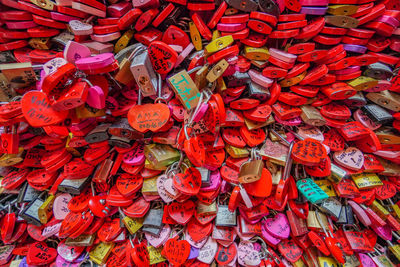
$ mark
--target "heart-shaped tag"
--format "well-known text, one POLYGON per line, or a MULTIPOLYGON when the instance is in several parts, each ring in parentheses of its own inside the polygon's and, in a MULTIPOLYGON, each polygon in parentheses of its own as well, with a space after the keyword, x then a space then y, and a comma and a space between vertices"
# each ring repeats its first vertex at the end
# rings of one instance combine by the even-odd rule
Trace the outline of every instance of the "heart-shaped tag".
POLYGON ((305 166, 306 173, 312 176, 319 177, 325 177, 330 175, 331 173, 331 161, 329 157, 326 157, 325 159, 321 161, 319 165, 313 166, 305 166))
POLYGON ((72 32, 76 35, 89 35, 93 33, 93 26, 90 24, 84 23, 78 20, 71 20, 70 22, 69 20, 69 25, 72 32))
POLYGON ((232 244, 227 247, 221 246, 223 245, 218 245, 218 249, 216 254, 215 257, 216 262, 221 265, 226 265, 233 262, 235 258, 237 255, 237 246, 235 242, 232 243, 232 244))
POLYGON ((272 110, 270 105, 266 104, 261 104, 256 107, 252 109, 243 111, 243 115, 248 119, 259 122, 265 122, 271 114, 272 110))
POLYGON ((247 183, 243 184, 244 187, 247 193, 253 196, 258 197, 267 197, 271 194, 272 184, 272 180, 271 173, 265 168, 263 168, 261 177, 260 179, 256 181, 251 183, 247 183))
POLYGON ((127 173, 123 173, 117 178, 116 183, 116 187, 121 194, 125 197, 128 198, 133 196, 138 190, 142 188, 143 182, 143 178, 139 175, 132 175, 127 173))
POLYGON ((392 182, 384 180, 383 181, 383 185, 375 188, 377 189, 375 189, 376 198, 380 200, 383 200, 394 197, 396 195, 397 191, 395 186, 392 182))
POLYGON ((54 261, 57 256, 57 252, 56 249, 48 247, 46 243, 42 242, 37 242, 28 247, 29 248, 27 258, 27 263, 33 265, 44 265, 49 264, 54 261))
POLYGON ((261 260, 259 256, 259 252, 254 249, 254 244, 249 241, 241 241, 238 246, 238 263, 243 266, 249 266, 247 265, 254 266, 258 266, 261 262, 261 260))
POLYGON ((105 97, 106 97, 103 90, 98 86, 91 86, 90 88, 89 86, 86 102, 89 106, 94 108, 97 109, 103 109, 105 106, 105 97))
POLYGON ((60 111, 55 111, 51 106, 45 93, 38 91, 29 91, 22 97, 21 104, 22 108, 22 112, 24 116, 30 125, 34 127, 41 127, 56 124, 63 121, 68 116, 69 112, 68 110, 60 111))
POLYGON ((306 126, 304 127, 299 127, 297 132, 301 137, 306 138, 311 138, 319 141, 322 142, 324 141, 324 137, 320 129, 316 127, 310 126, 306 126))
POLYGON ((289 237, 290 233, 290 228, 288 220, 285 214, 281 213, 279 213, 273 218, 268 218, 265 223, 265 229, 273 236, 280 239, 286 239, 289 237))
POLYGON ((174 67, 177 60, 178 56, 177 52, 171 47, 167 44, 163 42, 159 41, 153 41, 148 47, 148 54, 151 62, 155 71, 161 74, 166 74, 170 72, 173 68, 174 67))
POLYGON ((168 210, 169 214, 173 220, 174 219, 177 223, 182 224, 186 224, 191 218, 194 213, 195 209, 195 204, 190 200, 183 203, 181 203, 175 202, 169 205, 168 210))
POLYGON ((188 258, 190 253, 190 244, 185 240, 183 240, 169 239, 166 243, 162 251, 162 254, 168 259, 171 264, 178 266, 182 265, 188 258))
POLYGON ((329 131, 323 134, 324 135, 324 139, 323 144, 327 145, 332 151, 340 151, 344 149, 345 145, 345 141, 343 137, 334 129, 330 129, 329 131))
POLYGON ((173 183, 173 179, 171 178, 170 178, 165 181, 164 186, 167 193, 167 194, 174 199, 177 199, 180 195, 181 197, 181 193, 174 187, 173 183))
POLYGON ((284 240, 278 244, 278 249, 281 254, 282 255, 289 261, 292 263, 296 262, 302 255, 303 253, 302 249, 292 240, 286 239, 288 240, 284 240))
POLYGON ((54 217, 58 220, 63 220, 70 211, 68 208, 68 204, 72 197, 70 194, 66 193, 62 194, 61 194, 56 197, 53 204, 53 213, 54 217))
POLYGON ((170 203, 175 199, 170 196, 169 191, 167 192, 165 185, 169 179, 170 181, 171 187, 173 182, 172 179, 173 178, 168 178, 167 175, 160 175, 157 179, 157 189, 158 193, 162 200, 166 203, 170 203))
POLYGON ((217 242, 214 239, 210 237, 207 241, 201 249, 200 247, 199 255, 197 258, 199 261, 207 264, 211 264, 217 252, 218 246, 217 242))
POLYGON ((124 154, 123 158, 123 162, 129 165, 133 165, 134 166, 143 164, 145 160, 144 149, 144 144, 142 143, 136 142, 133 146, 131 150, 124 154))
POLYGON ((129 110, 128 115, 128 120, 130 125, 136 130, 140 132, 144 133, 150 130, 150 131, 155 132, 164 126, 168 121, 170 117, 170 110, 167 105, 159 103, 155 104, 150 104, 138 105, 134 106, 129 110))
POLYGON ((363 168, 364 166, 364 172, 371 173, 377 173, 385 171, 383 166, 380 162, 375 155, 369 154, 364 154, 364 163, 363 168))
POLYGON ((8 190, 18 188, 26 179, 27 176, 29 172, 29 169, 21 169, 17 171, 13 171, 9 173, 1 180, 1 186, 8 190))
POLYGON ((199 192, 201 185, 201 174, 197 168, 193 167, 190 167, 186 169, 186 170, 183 174, 179 173, 173 177, 173 184, 176 189, 182 193, 188 195, 195 195, 199 192))
POLYGON ((147 232, 145 232, 146 239, 153 247, 157 248, 164 244, 166 242, 170 235, 171 231, 171 227, 167 224, 165 224, 162 229, 159 235, 159 236, 152 235, 147 232))
POLYGON ((63 241, 58 244, 57 249, 58 254, 67 261, 70 262, 72 262, 76 260, 81 254, 85 249, 85 247, 79 246, 71 246, 65 245, 65 241, 63 241))
POLYGON ((187 227, 187 231, 194 241, 199 241, 203 239, 210 234, 213 228, 213 224, 211 223, 210 223, 203 225, 198 222, 195 218, 192 218, 188 224, 187 227))
POLYGON ((358 149, 354 147, 348 147, 347 149, 340 151, 335 152, 334 154, 334 158, 335 162, 344 167, 355 171, 359 170, 363 167, 364 161, 364 157, 362 152, 358 149))
POLYGON ((264 239, 270 244, 275 246, 281 242, 281 239, 277 238, 273 236, 267 231, 265 227, 266 223, 265 219, 262 223, 261 232, 264 239))
POLYGON ((372 228, 378 236, 385 240, 392 240, 392 229, 389 224, 387 224, 383 226, 379 226, 371 225, 372 228))
POLYGON ((136 199, 133 204, 128 207, 123 209, 123 211, 127 216, 135 218, 139 218, 144 216, 146 214, 150 207, 150 202, 146 201, 143 197, 139 197, 141 198, 136 199))
POLYGON ((318 141, 314 139, 310 138, 306 138, 306 139, 296 142, 293 146, 292 152, 292 156, 294 160, 305 165, 310 166, 318 165, 321 161, 323 159, 327 157, 327 153, 325 147, 318 141))
POLYGON ((31 236, 34 240, 39 241, 43 241, 47 238, 46 237, 42 235, 43 226, 39 227, 32 224, 29 224, 27 228, 27 231, 30 237, 31 236))

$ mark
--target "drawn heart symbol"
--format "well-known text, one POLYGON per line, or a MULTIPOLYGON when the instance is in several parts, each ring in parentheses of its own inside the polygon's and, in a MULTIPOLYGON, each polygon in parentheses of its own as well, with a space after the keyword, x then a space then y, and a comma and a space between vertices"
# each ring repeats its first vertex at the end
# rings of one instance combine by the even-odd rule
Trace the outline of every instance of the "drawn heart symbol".
POLYGON ((46 243, 42 242, 37 242, 35 243, 29 247, 27 258, 27 263, 31 265, 44 265, 49 264, 54 261, 57 256, 57 252, 56 249, 48 247, 46 243))
POLYGON ((164 244, 166 242, 170 235, 171 231, 171 227, 167 224, 165 224, 159 235, 160 236, 155 236, 146 232, 145 233, 146 239, 153 247, 157 248, 164 244))
POLYGON ((213 238, 209 237, 207 241, 201 249, 200 247, 199 256, 196 258, 200 261, 207 264, 211 264, 217 252, 218 246, 218 244, 213 238))
POLYGON ((181 265, 186 261, 189 256, 190 252, 190 244, 185 240, 183 240, 169 239, 166 243, 162 251, 162 253, 169 261, 172 265, 180 266, 181 265))
POLYGON ((285 214, 281 213, 279 213, 273 218, 269 218, 266 220, 265 227, 266 231, 270 234, 276 238, 282 239, 286 239, 289 237, 290 233, 290 228, 288 220, 285 214))
POLYGON ((355 171, 359 170, 363 167, 364 161, 364 157, 362 152, 358 149, 354 147, 348 147, 347 149, 340 151, 335 152, 334 154, 334 158, 335 162, 344 167, 355 171))
POLYGON ((187 231, 193 240, 197 242, 201 240, 210 234, 212 230, 213 226, 212 222, 204 225, 200 224, 195 218, 192 218, 190 222, 188 223, 187 227, 187 231))
POLYGON ((167 123, 170 118, 170 110, 167 105, 159 103, 155 104, 150 104, 138 105, 134 106, 129 110, 128 115, 128 120, 130 125, 136 130, 140 132, 144 133, 150 130, 150 131, 155 132, 161 128, 167 123))
POLYGON ((24 95, 21 100, 22 112, 24 116, 30 125, 34 127, 41 127, 56 124, 64 120, 68 116, 69 112, 68 110, 60 111, 55 111, 51 106, 45 93, 38 91, 30 91, 24 95))
POLYGON ((278 244, 278 249, 283 256, 289 261, 293 263, 297 261, 302 255, 303 252, 301 248, 292 240, 284 240, 278 244))
POLYGON ((189 167, 191 168, 186 169, 185 173, 180 173, 178 174, 173 177, 173 184, 176 189, 182 193, 188 195, 195 195, 199 192, 201 185, 201 174, 198 169, 194 167, 189 167))
POLYGON ((169 205, 168 210, 169 214, 173 220, 174 219, 177 223, 182 224, 186 224, 191 218, 194 213, 195 209, 195 205, 193 201, 186 201, 188 202, 181 203, 175 202, 169 205))

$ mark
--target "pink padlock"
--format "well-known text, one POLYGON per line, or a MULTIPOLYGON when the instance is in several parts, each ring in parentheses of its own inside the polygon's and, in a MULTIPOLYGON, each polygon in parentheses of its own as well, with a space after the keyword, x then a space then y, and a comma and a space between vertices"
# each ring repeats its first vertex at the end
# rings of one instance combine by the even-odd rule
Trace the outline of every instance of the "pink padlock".
POLYGON ((96 34, 91 35, 91 39, 98 42, 103 43, 105 43, 113 41, 121 37, 121 36, 120 32, 115 32, 113 33, 106 34, 102 35, 96 34))
POLYGON ((378 236, 385 240, 392 240, 392 228, 387 224, 381 227, 373 225, 371 225, 371 227, 378 236))
POLYGON ((96 85, 94 87, 87 79, 86 81, 90 86, 88 90, 88 95, 86 101, 87 104, 92 107, 97 109, 101 109, 105 108, 105 98, 104 91, 100 87, 96 85))
POLYGON ((107 66, 111 64, 115 61, 114 55, 111 53, 104 53, 93 57, 89 57, 83 58, 80 59, 75 61, 77 68, 84 70, 94 70, 102 68, 107 66))
POLYGON ((79 20, 79 18, 71 16, 56 12, 51 12, 50 15, 51 13, 51 18, 55 20, 65 22, 69 22, 73 20, 79 20))
POLYGON ((293 63, 296 61, 297 57, 297 55, 291 54, 274 48, 270 48, 269 51, 270 55, 275 58, 279 59, 287 63, 293 63))
POLYGON ((290 227, 288 220, 285 214, 281 213, 277 213, 274 218, 268 218, 265 220, 265 224, 264 226, 266 231, 271 235, 276 238, 283 239, 287 239, 290 235, 291 230, 290 227))
POLYGON ((351 200, 348 200, 348 204, 350 205, 352 209, 354 214, 356 215, 358 219, 363 225, 367 227, 371 225, 372 223, 367 214, 362 207, 361 207, 355 202, 351 200))
POLYGON ((368 128, 372 130, 375 130, 381 127, 382 125, 374 122, 360 109, 357 110, 357 111, 353 113, 353 116, 356 121, 360 122, 363 126, 368 128))
POLYGON ((71 30, 74 35, 89 35, 93 33, 93 26, 90 24, 85 23, 78 20, 73 20, 68 22, 71 30))
POLYGON ((135 166, 143 164, 145 160, 144 149, 144 144, 142 143, 135 143, 133 149, 128 152, 124 154, 123 161, 125 163, 129 165, 135 166))
POLYGON ((54 217, 58 220, 63 220, 67 215, 70 212, 68 208, 68 204, 72 197, 71 195, 67 193, 65 193, 58 195, 55 199, 53 205, 53 213, 54 217))
POLYGON ((73 64, 74 64, 76 60, 78 60, 82 58, 86 58, 91 56, 91 52, 89 48, 86 46, 76 42, 72 41, 68 41, 64 49, 64 58, 69 62, 73 64))
POLYGON ((264 87, 265 88, 269 88, 272 84, 273 82, 274 81, 264 76, 259 72, 252 69, 248 71, 248 73, 252 81, 264 87))
POLYGON ((274 117, 277 122, 277 123, 288 126, 296 126, 301 124, 302 122, 301 117, 297 117, 286 120, 281 120, 278 116, 274 116, 274 117))
POLYGON ((237 32, 246 28, 247 24, 245 23, 238 23, 232 24, 218 23, 217 26, 217 30, 224 32, 237 32))
POLYGON ((205 192, 214 191, 218 189, 220 187, 221 183, 221 176, 219 170, 217 170, 210 173, 210 185, 206 187, 202 187, 201 190, 201 191, 205 192))

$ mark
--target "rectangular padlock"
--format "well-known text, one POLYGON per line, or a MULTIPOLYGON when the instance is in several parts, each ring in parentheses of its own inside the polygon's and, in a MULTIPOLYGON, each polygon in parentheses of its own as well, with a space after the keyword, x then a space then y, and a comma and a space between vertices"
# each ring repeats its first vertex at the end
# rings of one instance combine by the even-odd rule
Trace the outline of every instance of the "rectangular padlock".
POLYGON ((329 197, 331 198, 329 198, 318 204, 318 206, 321 210, 329 215, 333 216, 337 220, 340 216, 342 209, 342 205, 340 201, 339 201, 335 198, 329 197))
POLYGON ((198 169, 201 175, 201 187, 206 187, 210 186, 210 170, 207 169, 202 167, 196 167, 196 169, 198 169))
POLYGON ((144 151, 147 160, 148 160, 156 167, 163 167, 168 166, 174 162, 179 160, 180 159, 180 155, 179 151, 175 149, 168 145, 158 144, 150 144, 145 146, 144 151))
POLYGON ((142 226, 142 231, 146 233, 148 233, 154 236, 159 237, 160 234, 162 230, 162 226, 161 228, 156 228, 148 226, 144 226, 143 228, 142 226))
POLYGON ((385 109, 375 104, 368 104, 363 106, 362 105, 361 109, 370 119, 376 123, 381 124, 385 124, 393 121, 393 116, 385 109))
POLYGON ((115 243, 109 242, 111 243, 106 243, 102 242, 98 244, 97 244, 94 249, 90 251, 89 255, 91 260, 97 264, 100 265, 102 265, 106 263, 108 257, 111 253, 115 245, 115 243))
POLYGON ((196 108, 200 99, 200 93, 198 88, 190 76, 186 71, 187 70, 183 70, 168 78, 168 83, 170 87, 175 93, 182 104, 187 110, 191 110, 194 108, 196 108))
POLYGON ((17 200, 18 203, 26 202, 30 202, 32 201, 40 195, 40 191, 37 190, 33 188, 28 184, 30 183, 25 182, 22 186, 19 192, 17 200))
POLYGON ((156 94, 158 81, 156 74, 153 69, 152 65, 148 56, 148 52, 144 51, 133 58, 130 67, 131 72, 142 93, 143 97, 151 96, 156 94))
POLYGON ((85 136, 85 139, 87 143, 95 143, 104 141, 109 139, 108 130, 108 128, 112 125, 108 123, 104 123, 97 126, 91 131, 90 130, 89 134, 85 136))
POLYGON ((53 205, 55 198, 55 196, 51 194, 46 198, 46 199, 43 204, 39 207, 38 212, 39 217, 40 221, 42 224, 46 224, 53 214, 53 205))
POLYGON ((296 185, 298 189, 311 203, 316 204, 323 202, 324 200, 329 198, 329 197, 311 178, 307 178, 305 179, 297 180, 296 185))
POLYGON ((85 247, 89 247, 93 245, 95 238, 95 234, 91 235, 82 234, 76 238, 72 238, 68 237, 65 242, 66 245, 71 246, 85 247))
POLYGON ((14 88, 11 87, 11 82, 10 84, 4 74, 0 73, 0 101, 3 102, 10 102, 12 98, 16 96, 16 92, 15 92, 14 88))
POLYGON ((210 204, 206 204, 202 202, 198 202, 197 207, 197 214, 200 215, 205 215, 205 216, 209 215, 213 215, 217 213, 217 205, 215 201, 210 204))
POLYGON ((163 225, 162 220, 163 214, 163 210, 161 209, 150 209, 148 213, 146 215, 143 222, 143 226, 145 227, 162 228, 163 225))
POLYGON ((287 210, 286 213, 290 226, 292 234, 295 236, 300 236, 306 234, 308 231, 307 224, 305 220, 301 218, 300 218, 291 210, 287 210))
POLYGON ((60 184, 58 187, 58 190, 62 192, 68 193, 74 195, 79 195, 83 190, 89 182, 92 179, 89 177, 85 177, 87 178, 77 179, 64 179, 60 184))
POLYGON ((39 208, 43 205, 44 201, 38 195, 38 197, 34 199, 34 200, 27 204, 20 214, 21 217, 26 221, 31 224, 33 224, 37 226, 41 226, 42 225, 38 212, 39 208))
POLYGON ((261 177, 262 172, 264 165, 263 161, 261 160, 252 160, 252 161, 244 163, 242 165, 239 172, 239 176, 238 178, 240 183, 252 183, 259 180, 261 177))
POLYGON ((236 210, 233 212, 232 212, 229 210, 227 205, 218 205, 217 213, 216 218, 216 226, 233 227, 237 225, 237 221, 236 210))
POLYGON ((30 62, 26 62, 22 63, 16 63, 4 64, 0 64, 0 71, 5 77, 11 85, 12 88, 21 88, 26 87, 36 82, 36 75, 34 71, 30 62))

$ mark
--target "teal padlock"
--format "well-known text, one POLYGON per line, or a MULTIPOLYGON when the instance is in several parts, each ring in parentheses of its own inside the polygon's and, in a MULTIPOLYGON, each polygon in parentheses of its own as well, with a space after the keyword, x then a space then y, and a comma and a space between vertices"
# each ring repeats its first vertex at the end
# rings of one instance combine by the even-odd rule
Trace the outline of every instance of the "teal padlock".
POLYGON ((311 178, 307 178, 305 179, 297 180, 296 185, 298 189, 307 199, 309 201, 313 204, 317 204, 322 202, 324 200, 329 198, 329 197, 311 178))

